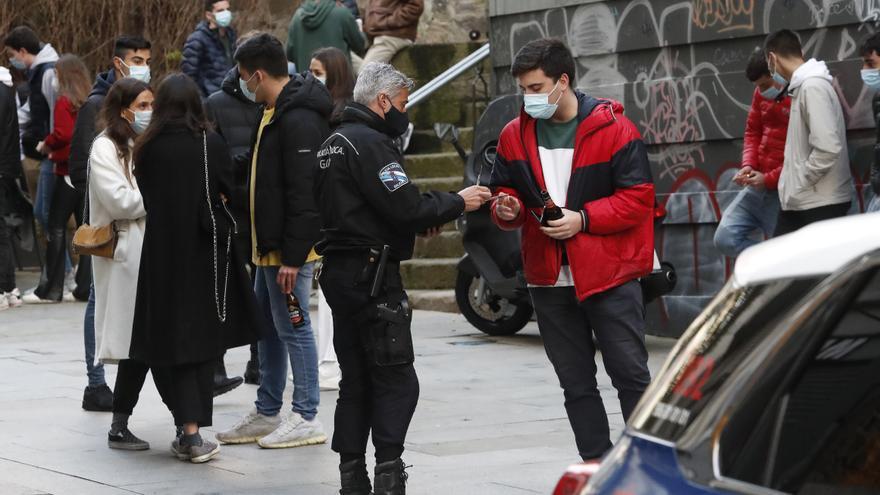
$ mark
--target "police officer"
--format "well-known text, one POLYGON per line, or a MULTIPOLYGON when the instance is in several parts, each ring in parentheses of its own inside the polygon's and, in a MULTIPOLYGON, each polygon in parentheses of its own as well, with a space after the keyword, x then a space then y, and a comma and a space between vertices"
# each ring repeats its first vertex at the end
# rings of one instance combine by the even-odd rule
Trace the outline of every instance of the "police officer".
POLYGON ((340 454, 342 495, 372 494, 365 461, 366 442, 371 431, 376 453, 375 495, 405 494, 406 475, 401 457, 406 433, 418 400, 419 386, 415 371, 410 323, 411 313, 402 284, 398 263, 412 257, 416 233, 435 236, 441 226, 467 211, 477 210, 491 195, 486 187, 472 186, 458 193, 432 192, 422 194, 407 176, 395 139, 406 131, 409 121, 404 109, 414 82, 388 64, 371 62, 362 68, 354 89, 353 101, 344 111, 342 124, 317 153, 319 161, 315 181, 315 195, 322 218, 324 239, 316 247, 325 260, 319 280, 334 317, 334 344, 342 373, 336 412, 332 449, 340 454))

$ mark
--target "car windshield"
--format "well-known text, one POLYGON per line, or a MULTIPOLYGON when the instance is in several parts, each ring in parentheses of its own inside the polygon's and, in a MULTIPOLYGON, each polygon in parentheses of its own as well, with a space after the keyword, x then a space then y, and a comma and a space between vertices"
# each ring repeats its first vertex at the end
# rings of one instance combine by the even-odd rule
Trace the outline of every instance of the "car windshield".
POLYGON ((706 407, 733 372, 779 321, 797 307, 797 303, 818 281, 820 277, 782 280, 744 287, 737 287, 732 283, 728 284, 685 333, 661 373, 649 389, 634 416, 633 427, 641 432, 670 441, 676 441, 706 407))

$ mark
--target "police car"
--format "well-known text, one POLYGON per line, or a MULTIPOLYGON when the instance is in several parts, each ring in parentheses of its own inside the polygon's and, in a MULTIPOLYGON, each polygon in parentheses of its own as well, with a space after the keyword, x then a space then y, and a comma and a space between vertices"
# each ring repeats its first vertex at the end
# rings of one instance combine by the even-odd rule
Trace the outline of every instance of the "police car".
POLYGON ((880 492, 880 212, 813 224, 799 231, 752 247, 741 255, 727 284, 682 336, 634 412, 621 439, 600 464, 580 464, 570 467, 558 484, 553 495, 772 494, 863 494, 880 492))

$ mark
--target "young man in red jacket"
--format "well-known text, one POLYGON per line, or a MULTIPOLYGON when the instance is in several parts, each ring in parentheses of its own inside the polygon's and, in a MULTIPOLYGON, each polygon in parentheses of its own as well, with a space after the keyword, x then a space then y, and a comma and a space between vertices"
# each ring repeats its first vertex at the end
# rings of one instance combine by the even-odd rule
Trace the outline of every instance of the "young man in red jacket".
POLYGON ((576 68, 570 50, 559 40, 541 39, 528 43, 517 54, 510 70, 524 94, 524 112, 505 127, 500 136, 493 182, 503 196, 492 205, 492 218, 501 229, 522 228, 522 251, 524 268, 545 348, 564 391, 565 405, 582 459, 599 459, 611 446, 608 419, 597 387, 594 334, 606 368, 617 391, 623 415, 627 420, 650 380, 645 343, 645 310, 638 278, 651 272, 653 261, 653 224, 654 188, 644 143, 636 127, 624 115, 620 102, 593 98, 572 88, 576 68), (538 219, 544 212, 540 194, 546 190, 564 216, 543 227, 538 219))
POLYGON ((767 237, 773 236, 780 207, 777 185, 782 170, 791 103, 791 99, 783 87, 771 77, 763 52, 759 50, 753 53, 747 64, 746 77, 756 85, 744 135, 742 167, 732 180, 743 188, 724 211, 714 237, 715 246, 725 256, 736 257, 745 249, 761 241, 756 236, 757 230, 767 237))

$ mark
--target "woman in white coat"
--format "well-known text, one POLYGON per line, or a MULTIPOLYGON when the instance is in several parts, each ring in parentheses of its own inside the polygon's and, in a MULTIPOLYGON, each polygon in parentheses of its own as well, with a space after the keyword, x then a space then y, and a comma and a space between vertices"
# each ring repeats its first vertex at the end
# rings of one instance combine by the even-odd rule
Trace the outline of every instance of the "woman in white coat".
MULTIPOLYGON (((145 229, 146 215, 142 197, 133 173, 134 165, 131 158, 134 138, 145 129, 151 115, 153 96, 148 84, 132 78, 123 78, 115 83, 104 100, 99 122, 103 129, 93 142, 89 158, 89 184, 88 218, 91 226, 101 226, 116 223, 118 238, 113 259, 93 257, 95 296, 95 326, 98 345, 97 359, 106 364, 119 364, 114 396, 112 425, 108 435, 108 447, 126 450, 147 450, 150 444, 135 436, 128 428, 128 420, 137 401, 149 367, 143 363, 129 359, 129 355, 141 253, 145 229)), ((154 380, 161 394, 164 388, 162 378, 154 375, 154 380)))

